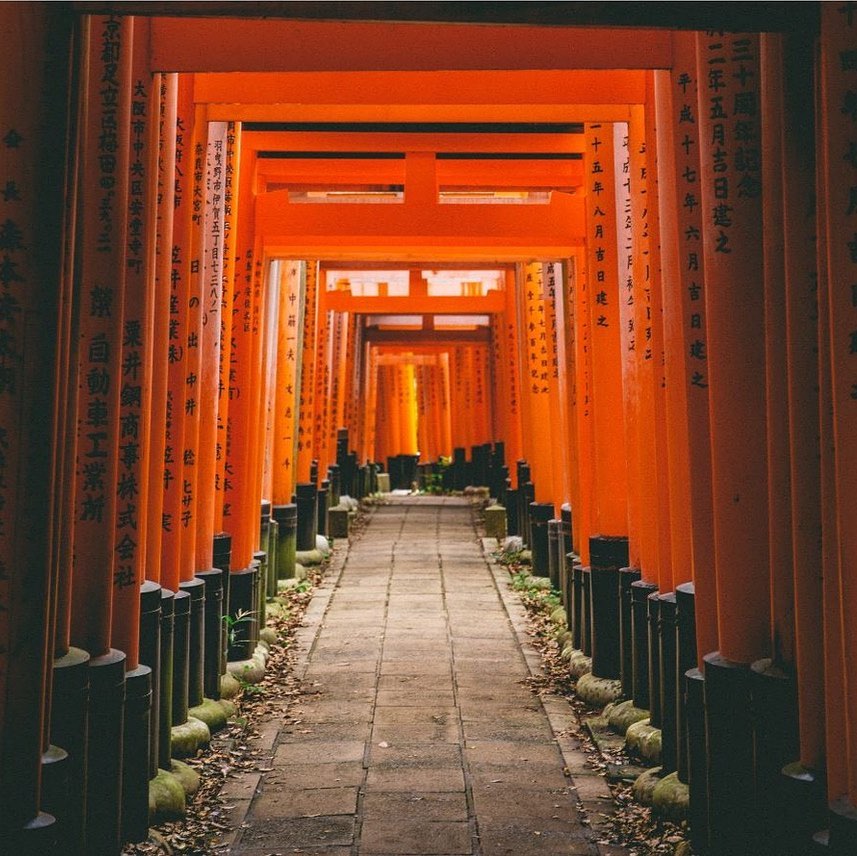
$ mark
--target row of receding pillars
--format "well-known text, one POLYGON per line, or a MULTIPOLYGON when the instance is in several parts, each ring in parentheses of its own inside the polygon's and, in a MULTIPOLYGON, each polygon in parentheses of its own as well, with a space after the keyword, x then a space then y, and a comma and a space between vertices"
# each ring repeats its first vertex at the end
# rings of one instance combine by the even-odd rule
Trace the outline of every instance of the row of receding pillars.
POLYGON ((504 492, 509 528, 532 546, 535 565, 561 588, 575 644, 592 655, 594 676, 616 680, 662 731, 665 770, 690 783, 691 830, 696 849, 717 854, 857 852, 852 660, 853 526, 855 407, 854 185, 857 121, 848 106, 856 72, 843 60, 855 46, 855 17, 825 6, 818 76, 824 95, 813 105, 813 47, 806 38, 717 33, 676 35, 674 70, 651 77, 646 104, 632 108, 628 124, 586 125, 587 245, 557 276, 556 265, 526 265, 519 292, 521 446, 526 460, 504 492))

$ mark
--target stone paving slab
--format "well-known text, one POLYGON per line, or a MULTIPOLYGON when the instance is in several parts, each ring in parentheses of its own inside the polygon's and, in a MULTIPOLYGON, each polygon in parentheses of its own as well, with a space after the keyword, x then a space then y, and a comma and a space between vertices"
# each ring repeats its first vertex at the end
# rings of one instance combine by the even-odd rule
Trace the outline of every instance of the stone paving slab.
POLYGON ((573 715, 561 700, 541 700, 530 691, 526 679, 540 671, 539 657, 527 639, 526 613, 508 584, 508 575, 486 558, 465 499, 397 496, 387 505, 374 508, 366 529, 345 548, 338 543, 328 575, 316 592, 293 646, 304 695, 292 709, 262 727, 268 759, 260 771, 230 779, 226 790, 236 831, 224 838, 225 852, 246 856, 305 853, 315 856, 554 856, 619 856, 621 851, 600 849, 578 812, 578 802, 606 811, 604 779, 587 770, 572 738, 555 737, 573 721, 573 715))

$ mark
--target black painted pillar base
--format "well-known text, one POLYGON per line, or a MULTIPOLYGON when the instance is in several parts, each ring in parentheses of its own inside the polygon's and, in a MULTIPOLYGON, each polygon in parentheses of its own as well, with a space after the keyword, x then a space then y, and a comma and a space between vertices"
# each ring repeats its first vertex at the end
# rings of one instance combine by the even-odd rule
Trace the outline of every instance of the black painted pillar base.
POLYGON ((732 856, 737 853, 758 853, 760 824, 755 805, 755 781, 751 686, 751 674, 748 666, 727 660, 717 651, 704 656, 706 729, 708 738, 708 760, 710 845, 712 856, 732 856))
POLYGON ((638 568, 624 567, 619 569, 619 623, 620 645, 620 677, 622 685, 622 693, 625 698, 633 698, 634 691, 633 682, 633 623, 632 619, 633 607, 633 593, 632 584, 640 580, 641 572, 638 568))
POLYGON ((597 678, 618 679, 621 673, 620 649, 619 570, 628 564, 628 539, 624 536, 595 535, 589 538, 590 554, 592 673, 597 678))
POLYGON ((648 627, 648 597, 657 591, 657 585, 643 580, 631 583, 632 599, 632 622, 633 700, 636 707, 645 710, 650 710, 649 636, 648 627))
POLYGON ((141 611, 139 643, 139 660, 141 664, 149 667, 151 671, 150 679, 152 691, 149 712, 150 723, 149 732, 150 736, 149 751, 149 779, 154 778, 158 768, 158 747, 160 719, 160 709, 161 633, 161 586, 157 583, 147 580, 141 585, 140 592, 141 611))
POLYGON ((251 658, 258 643, 258 614, 256 609, 258 576, 259 565, 254 562, 247 568, 232 573, 230 588, 231 592, 230 605, 230 640, 228 656, 230 662, 244 661, 251 658))
POLYGON ((756 779, 756 799, 762 838, 770 853, 783 853, 788 841, 782 834, 785 825, 782 768, 799 754, 798 719, 796 684, 793 677, 767 659, 752 663, 750 677, 754 735, 756 779))
POLYGON ((63 656, 53 662, 52 710, 50 734, 51 743, 60 747, 68 753, 68 799, 65 805, 59 806, 51 813, 56 815, 58 835, 65 843, 68 853, 83 853, 86 804, 87 755, 89 691, 89 654, 82 649, 72 648, 63 656))
POLYGON ((208 570, 197 572, 196 577, 205 585, 203 629, 203 696, 216 700, 220 699, 220 683, 221 637, 223 622, 223 572, 216 567, 208 570))
POLYGON ((61 852, 67 854, 76 852, 70 849, 66 841, 62 840, 59 829, 59 824, 54 816, 45 812, 40 812, 38 816, 34 818, 21 829, 11 832, 11 838, 8 842, 10 856, 48 856, 52 854, 61 852))
POLYGON ((204 579, 196 578, 180 583, 180 589, 190 596, 188 636, 188 672, 187 687, 188 707, 194 707, 202 703, 204 695, 205 643, 205 606, 206 584, 204 579))
POLYGON ((297 551, 309 551, 315 549, 317 528, 317 500, 315 483, 300 483, 296 485, 297 513, 297 551))
POLYGON ((570 587, 571 595, 569 627, 572 633, 572 645, 577 650, 582 650, 583 636, 583 567, 578 558, 571 553, 568 558, 572 562, 570 587))
POLYGON ((706 856, 709 852, 710 827, 708 781, 708 759, 704 695, 705 697, 705 683, 703 673, 695 667, 685 672, 684 679, 685 714, 687 725, 687 776, 689 787, 689 810, 688 817, 691 843, 695 854, 706 856))
POLYGON ((529 506, 529 524, 532 534, 531 548, 532 554, 532 575, 540 577, 549 577, 549 555, 548 522, 554 517, 554 508, 552 503, 531 502, 529 506))
POLYGON ((141 665, 125 674, 125 711, 122 780, 122 841, 141 842, 148 838, 149 800, 150 716, 152 701, 152 670, 147 666, 141 665))
POLYGON ((561 560, 564 555, 560 552, 561 536, 561 523, 559 519, 550 519, 547 524, 548 546, 548 575, 550 579, 552 587, 560 592, 562 601, 563 583, 561 576, 561 560))
MULTIPOLYGON (((695 668, 697 663, 696 629, 695 620, 695 591, 693 582, 677 585, 675 592, 676 598, 677 673, 677 685, 680 697, 684 690, 684 677, 688 670, 695 668)), ((677 707, 677 720, 676 724, 678 753, 677 762, 678 779, 684 783, 688 783, 687 756, 687 730, 686 705, 679 703, 677 707)))
POLYGON ((829 811, 829 853, 833 856, 852 856, 857 853, 857 808, 847 798, 843 797, 831 803, 829 811))
POLYGON ((181 589, 174 593, 173 604, 173 660, 172 721, 173 726, 184 724, 188 717, 188 685, 190 641, 190 620, 191 598, 189 594, 181 589))
POLYGON ((328 536, 328 511, 330 507, 330 484, 328 480, 323 480, 316 493, 317 503, 317 534, 326 537, 328 536))
POLYGON ((156 690, 159 696, 158 761, 159 768, 167 770, 171 769, 171 731, 173 723, 173 662, 174 640, 174 594, 171 590, 161 587, 160 677, 159 684, 156 690))
POLYGON ((586 656, 592 656, 593 651, 592 640, 592 607, 591 568, 587 566, 581 566, 581 597, 580 622, 581 644, 580 648, 586 656))
POLYGON ((828 826, 828 812, 825 775, 823 771, 810 770, 797 763, 790 763, 782 769, 779 791, 782 795, 782 829, 779 837, 784 843, 783 856, 804 856, 815 833, 828 826))
POLYGON ((126 655, 120 651, 110 648, 107 653, 91 659, 89 664, 90 686, 87 752, 87 780, 85 838, 85 853, 89 856, 115 856, 121 851, 121 807, 126 655))
POLYGON ((660 728, 662 724, 660 660, 660 634, 659 630, 660 618, 660 593, 656 592, 649 595, 647 599, 648 645, 649 701, 650 723, 653 727, 660 728))
POLYGON ((507 532, 507 536, 520 536, 518 514, 518 490, 511 488, 509 480, 505 493, 506 503, 505 501, 507 532))
MULTIPOLYGON (((40 808, 42 812, 56 819, 66 810, 66 805, 70 797, 69 778, 70 769, 69 754, 64 749, 51 744, 42 756, 41 765, 41 775, 40 808)), ((4 832, 0 828, 0 842, 2 844, 4 832)), ((59 831, 59 822, 56 826, 52 825, 55 831, 59 831)))
POLYGON ((231 556, 232 538, 229 533, 224 532, 213 535, 213 568, 221 570, 222 574, 222 615, 220 632, 221 646, 220 675, 224 675, 226 671, 228 646, 228 639, 227 624, 224 617, 229 615, 231 571, 231 556))
POLYGON ((662 748, 661 763, 665 774, 676 770, 678 758, 677 710, 678 704, 677 681, 676 601, 676 597, 674 591, 659 595, 659 666, 662 748))

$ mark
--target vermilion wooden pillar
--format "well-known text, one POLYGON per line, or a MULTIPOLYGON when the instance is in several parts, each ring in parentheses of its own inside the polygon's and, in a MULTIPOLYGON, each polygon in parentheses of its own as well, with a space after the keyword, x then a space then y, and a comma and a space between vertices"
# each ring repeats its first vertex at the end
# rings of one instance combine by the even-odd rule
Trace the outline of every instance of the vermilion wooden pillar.
POLYGON ((0 61, 3 97, 0 106, 0 171, 5 192, 0 197, 3 224, 3 274, 0 281, 2 356, 0 360, 0 451, 0 517, 0 673, 0 801, 4 807, 0 821, 0 838, 10 851, 27 855, 47 852, 53 843, 54 819, 41 811, 41 770, 50 661, 53 655, 51 612, 52 589, 50 555, 51 463, 52 433, 60 441, 62 426, 53 426, 59 298, 61 293, 62 203, 56 192, 65 184, 65 140, 68 129, 69 57, 71 46, 71 19, 47 7, 24 4, 2 9, 2 24, 10 45, 0 61), (51 135, 41 133, 50 122, 51 135))
POLYGON ((328 457, 328 441, 327 428, 330 417, 331 364, 332 354, 331 346, 333 313, 323 308, 323 302, 320 296, 316 345, 314 357, 315 365, 315 383, 313 408, 312 439, 313 457, 321 467, 328 457))
POLYGON ((216 484, 218 449, 218 428, 220 393, 220 370, 223 344, 221 338, 223 323, 225 210, 227 141, 227 125, 222 122, 208 123, 208 136, 206 148, 206 171, 208 192, 205 197, 203 262, 202 327, 200 342, 200 371, 198 384, 199 434, 196 463, 198 474, 195 567, 196 571, 208 571, 213 565, 213 539, 216 529, 216 484))
POLYGON ((127 207, 131 97, 131 54, 133 30, 131 19, 89 18, 86 23, 87 75, 80 199, 82 215, 78 243, 80 262, 76 293, 79 309, 77 337, 78 387, 78 421, 71 643, 91 653, 87 762, 88 766, 85 847, 93 853, 118 848, 120 835, 119 793, 121 786, 125 654, 111 647, 112 600, 121 553, 117 553, 116 513, 121 495, 119 448, 124 296, 128 211, 127 207))
MULTIPOLYGON (((662 192, 664 215, 676 214, 675 222, 669 216, 662 224, 662 242, 665 247, 664 320, 668 372, 672 370, 675 347, 681 348, 676 384, 682 384, 685 393, 690 493, 690 541, 695 595, 694 599, 698 664, 701 669, 703 655, 718 648, 717 611, 717 583, 715 574, 710 449, 708 353, 705 306, 705 275, 702 242, 703 215, 700 164, 700 112, 705 108, 699 102, 695 39, 692 35, 678 33, 673 35, 675 66, 669 79, 670 95, 670 117, 659 123, 664 135, 659 144, 659 162, 666 180, 662 192), (675 185, 670 199, 669 166, 672 162, 675 185), (668 274, 673 262, 677 265, 675 277, 668 274), (671 246, 677 247, 677 259, 672 259, 671 246)), ((670 376, 670 403, 679 395, 670 376)), ((679 458, 682 454, 680 437, 676 443, 679 458)))
POLYGON ((230 444, 229 409, 232 398, 232 333, 236 294, 236 255, 238 187, 240 176, 240 131, 234 122, 227 123, 223 189, 224 207, 222 270, 222 289, 217 425, 215 487, 215 528, 222 531, 226 528, 225 519, 234 488, 227 452, 230 444))
POLYGON ((175 187, 174 172, 176 141, 175 133, 178 86, 178 79, 176 74, 160 74, 155 79, 158 90, 158 164, 155 225, 154 286, 155 293, 153 323, 157 338, 153 354, 151 422, 150 448, 148 457, 150 494, 150 505, 147 518, 146 533, 147 578, 161 583, 161 548, 163 525, 166 433, 165 429, 167 405, 169 364, 171 292, 171 253, 175 187))
MULTIPOLYGON (((635 251, 631 195, 632 167, 628 137, 628 124, 623 122, 613 124, 614 143, 618 280, 618 295, 622 373, 625 438, 628 490, 628 513, 627 518, 629 553, 629 567, 640 568, 640 523, 642 502, 640 471, 640 393, 638 379, 638 365, 642 348, 638 348, 634 255, 635 251)), ((635 185, 639 177, 635 175, 635 185)))
POLYGON ((625 437, 622 394, 622 360, 619 305, 620 293, 618 280, 614 140, 612 124, 585 125, 586 217, 586 247, 590 328, 592 399, 592 505, 590 547, 593 675, 606 678, 620 678, 620 650, 618 588, 618 570, 627 565, 628 474, 625 459, 625 437))
MULTIPOLYGON (((846 744, 848 781, 840 782, 835 766, 831 766, 828 797, 832 802, 831 827, 831 850, 845 853, 857 843, 855 811, 857 804, 857 717, 854 706, 857 695, 857 652, 853 643, 857 610, 857 583, 854 572, 854 557, 857 553, 857 523, 853 513, 857 483, 857 452, 853 439, 857 434, 857 287, 857 206, 855 200, 857 181, 857 115, 854 100, 857 71, 853 59, 857 51, 857 17, 849 5, 831 5, 822 7, 820 78, 820 156, 819 196, 825 206, 819 248, 826 259, 832 425, 834 444, 833 465, 836 539, 833 555, 825 556, 825 576, 838 570, 842 604, 846 744)), ((842 749, 829 740, 829 756, 842 749)), ((832 662, 829 685, 839 677, 832 662)))
MULTIPOLYGON (((503 439, 506 445, 506 456, 509 461, 518 460, 523 453, 521 437, 521 399, 519 330, 516 318, 516 294, 514 270, 509 269, 506 273, 503 289, 505 301, 505 312, 498 317, 498 329, 497 334, 501 344, 502 364, 502 372, 498 373, 503 388, 498 390, 497 401, 504 402, 505 419, 503 439)), ((515 473, 510 473, 514 483, 515 473)))
POLYGON ((299 316, 302 278, 301 263, 296 261, 283 261, 281 265, 279 284, 279 321, 278 326, 275 422, 273 465, 273 502, 277 505, 290 503, 296 485, 296 452, 299 362, 299 316))
POLYGON ((298 464, 297 481, 308 482, 311 462, 314 454, 313 448, 315 424, 315 394, 317 365, 316 364, 316 343, 318 335, 318 289, 325 287, 324 280, 319 281, 318 267, 316 261, 308 260, 306 264, 306 279, 302 304, 302 355, 300 365, 300 405, 298 435, 298 464))
POLYGON ((703 220, 702 243, 705 260, 705 292, 714 514, 715 562, 718 584, 719 652, 705 656, 706 709, 708 732, 712 844, 715 852, 727 852, 752 840, 759 827, 752 810, 753 790, 735 783, 752 781, 754 763, 747 664, 770 653, 770 587, 767 510, 768 482, 765 413, 765 346, 760 143, 759 42, 756 36, 741 33, 698 37, 697 66, 700 83, 700 164, 703 220))
POLYGON ((182 531, 191 511, 183 502, 185 495, 182 474, 188 373, 192 371, 188 346, 191 289, 189 229, 191 224, 192 186, 192 81, 185 75, 178 77, 175 133, 174 190, 173 228, 162 251, 170 252, 168 343, 166 358, 168 369, 165 422, 165 441, 162 478, 164 490, 161 543, 161 583, 167 589, 177 593, 180 581, 187 578, 181 566, 182 531))
POLYGON ((781 140, 784 202, 786 318, 792 525, 792 546, 794 555, 795 645, 801 765, 813 773, 816 783, 821 785, 824 762, 824 675, 823 636, 825 603, 822 580, 815 569, 823 566, 821 548, 820 456, 818 376, 818 277, 815 208, 809 204, 814 192, 815 160, 806 154, 814 149, 814 129, 805 118, 813 112, 813 82, 808 70, 815 61, 810 37, 790 36, 785 38, 784 125, 781 140))

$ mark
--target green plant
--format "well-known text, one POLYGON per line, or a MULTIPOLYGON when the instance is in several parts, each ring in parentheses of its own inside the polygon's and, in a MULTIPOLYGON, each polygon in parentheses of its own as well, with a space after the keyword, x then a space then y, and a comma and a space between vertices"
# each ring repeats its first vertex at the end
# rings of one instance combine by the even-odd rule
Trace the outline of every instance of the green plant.
POLYGON ((237 641, 237 629, 240 624, 250 622, 255 612, 251 610, 247 610, 239 609, 234 616, 228 614, 223 616, 223 620, 226 626, 228 645, 233 646, 237 641))

